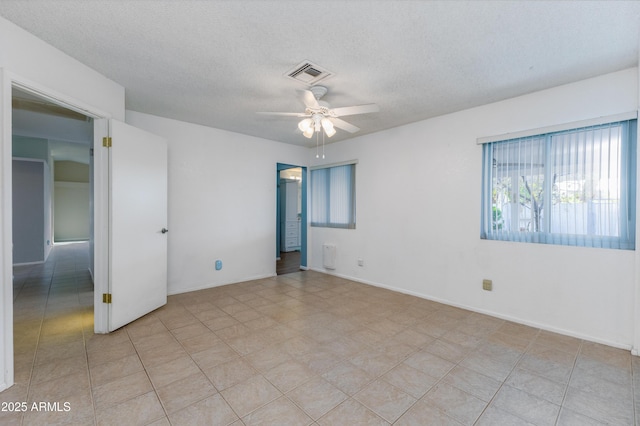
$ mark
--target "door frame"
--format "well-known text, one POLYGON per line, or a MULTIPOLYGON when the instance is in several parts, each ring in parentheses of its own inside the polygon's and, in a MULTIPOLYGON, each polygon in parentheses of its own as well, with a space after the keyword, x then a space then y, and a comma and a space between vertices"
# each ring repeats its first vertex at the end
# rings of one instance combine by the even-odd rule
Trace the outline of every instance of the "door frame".
MULTIPOLYGON (((0 327, 4 338, 3 343, 2 365, 4 376, 4 383, 0 383, 0 391, 14 384, 13 310, 12 200, 12 88, 16 88, 51 101, 61 106, 93 118, 111 118, 111 114, 4 69, 0 67, 0 153, 0 177, 2 197, 0 201, 2 212, 0 227, 0 261, 2 265, 0 281, 4 283, 0 291, 0 301, 2 313, 0 320, 0 327)), ((96 146, 99 139, 94 128, 94 168, 93 172, 94 196, 94 227, 93 231, 94 243, 94 328, 96 333, 107 332, 107 311, 101 302, 101 295, 108 287, 108 231, 108 203, 108 153, 96 146)))
POLYGON ((301 168, 302 172, 301 187, 301 229, 300 268, 304 270, 308 269, 307 262, 307 178, 307 167, 305 166, 282 163, 277 163, 276 168, 276 254, 276 260, 280 251, 280 195, 280 171, 295 168, 301 168))

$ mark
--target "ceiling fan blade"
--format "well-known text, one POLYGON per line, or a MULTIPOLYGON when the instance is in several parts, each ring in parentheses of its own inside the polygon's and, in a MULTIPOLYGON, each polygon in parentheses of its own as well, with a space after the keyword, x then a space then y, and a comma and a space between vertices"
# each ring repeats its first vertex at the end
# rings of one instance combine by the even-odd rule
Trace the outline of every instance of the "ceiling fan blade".
POLYGON ((310 115, 303 113, 283 112, 257 112, 257 114, 266 115, 282 116, 301 117, 306 117, 310 116, 310 115))
POLYGON ((341 119, 333 117, 329 118, 329 119, 334 125, 334 126, 351 133, 359 132, 357 131, 361 130, 357 127, 341 119))
POLYGON ((366 104, 364 105, 354 106, 334 108, 331 111, 332 115, 335 114, 335 116, 343 116, 361 114, 368 113, 379 112, 379 107, 375 104, 366 104))
POLYGON ((318 102, 313 93, 309 90, 304 90, 303 93, 303 101, 306 107, 316 109, 320 108, 320 106, 318 102))

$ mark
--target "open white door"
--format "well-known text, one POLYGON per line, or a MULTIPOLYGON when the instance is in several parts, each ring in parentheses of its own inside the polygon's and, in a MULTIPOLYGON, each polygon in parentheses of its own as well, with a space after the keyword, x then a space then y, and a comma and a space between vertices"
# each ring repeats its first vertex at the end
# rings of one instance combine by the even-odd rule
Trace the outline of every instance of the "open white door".
POLYGON ((108 305, 108 331, 113 331, 165 304, 167 298, 167 144, 163 138, 115 120, 109 120, 110 147, 109 152, 109 292, 111 301, 108 305))

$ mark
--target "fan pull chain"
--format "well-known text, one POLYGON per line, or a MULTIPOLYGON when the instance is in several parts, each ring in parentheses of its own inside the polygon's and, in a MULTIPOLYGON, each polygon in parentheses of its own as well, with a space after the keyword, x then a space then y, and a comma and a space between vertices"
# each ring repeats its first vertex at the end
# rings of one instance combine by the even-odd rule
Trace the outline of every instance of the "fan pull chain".
POLYGON ((319 158, 319 139, 318 132, 314 132, 316 133, 316 158, 319 158))
POLYGON ((325 156, 325 132, 322 132, 323 137, 323 141, 322 148, 323 148, 322 153, 322 157, 324 160, 325 156))

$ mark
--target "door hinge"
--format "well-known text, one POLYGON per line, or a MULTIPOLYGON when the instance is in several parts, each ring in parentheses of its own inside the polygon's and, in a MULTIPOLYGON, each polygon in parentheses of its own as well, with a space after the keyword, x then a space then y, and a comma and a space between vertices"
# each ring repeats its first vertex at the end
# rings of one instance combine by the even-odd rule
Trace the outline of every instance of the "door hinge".
POLYGON ((94 150, 92 147, 90 150, 90 157, 93 157, 94 155, 94 150))
POLYGON ((108 148, 112 147, 112 138, 110 137, 103 137, 103 147, 107 147, 108 148))
POLYGON ((103 296, 103 303, 107 303, 108 304, 112 303, 112 295, 109 293, 104 293, 103 296))

